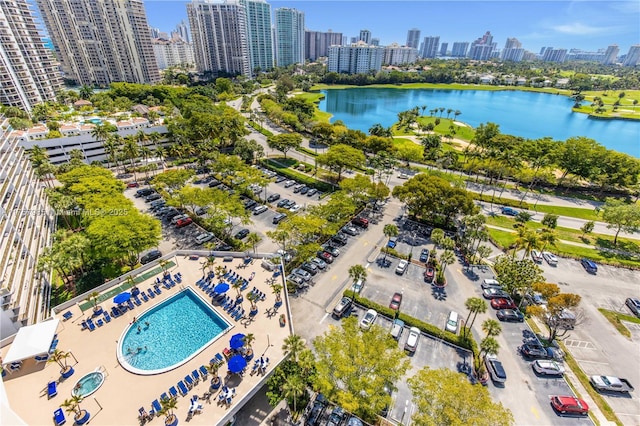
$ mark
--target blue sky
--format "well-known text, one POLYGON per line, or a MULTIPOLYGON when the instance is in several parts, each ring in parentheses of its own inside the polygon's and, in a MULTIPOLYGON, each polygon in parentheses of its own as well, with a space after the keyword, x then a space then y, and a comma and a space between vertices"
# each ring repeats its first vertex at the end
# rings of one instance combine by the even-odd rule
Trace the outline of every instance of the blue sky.
MULTIPOLYGON (((593 50, 615 44, 620 45, 620 54, 626 53, 631 45, 640 43, 640 0, 610 1, 581 0, 575 1, 554 0, 526 1, 515 0, 479 1, 363 1, 322 1, 300 0, 295 1, 269 1, 273 9, 280 7, 293 7, 305 12, 305 22, 307 29, 323 31, 330 29, 348 36, 357 36, 360 29, 367 29, 385 45, 394 42, 405 44, 407 30, 414 27, 421 30, 421 36, 440 36, 440 42, 448 42, 450 49, 454 41, 472 41, 490 30, 499 48, 503 48, 507 37, 517 37, 528 51, 537 52, 544 46, 593 50)), ((186 1, 174 0, 144 0, 150 25, 165 31, 171 31, 179 21, 186 18, 186 1)))

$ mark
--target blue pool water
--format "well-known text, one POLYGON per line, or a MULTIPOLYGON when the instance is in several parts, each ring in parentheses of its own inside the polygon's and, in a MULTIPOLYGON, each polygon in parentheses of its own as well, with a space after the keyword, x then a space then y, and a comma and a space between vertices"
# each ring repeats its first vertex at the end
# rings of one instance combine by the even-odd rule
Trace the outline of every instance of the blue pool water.
POLYGON ((186 362, 208 346, 232 326, 216 313, 208 303, 197 295, 192 289, 186 289, 150 309, 137 317, 137 321, 125 330, 118 346, 118 359, 125 369, 138 374, 156 374, 174 369, 186 362))

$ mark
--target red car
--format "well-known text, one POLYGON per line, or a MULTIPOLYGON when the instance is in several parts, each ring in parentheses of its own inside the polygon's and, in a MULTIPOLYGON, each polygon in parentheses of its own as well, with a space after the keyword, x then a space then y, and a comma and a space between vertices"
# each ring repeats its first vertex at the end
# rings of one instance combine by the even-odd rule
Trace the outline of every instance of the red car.
POLYGON ((178 228, 184 227, 192 223, 193 222, 191 218, 190 217, 186 217, 188 218, 181 219, 177 221, 176 226, 178 228))
POLYGON ((138 182, 131 182, 127 183, 127 188, 138 188, 140 186, 138 182))
POLYGON ((403 294, 395 292, 393 296, 391 301, 389 307, 390 308, 394 310, 398 310, 401 304, 402 300, 402 295, 403 294))
POLYGON ((318 257, 327 263, 333 263, 334 257, 329 253, 325 251, 322 251, 318 253, 318 257))
POLYGON ((427 282, 432 282, 434 278, 435 274, 435 270, 434 268, 429 266, 430 267, 427 267, 424 273, 424 280, 427 282))
POLYGON ((552 407, 558 412, 562 414, 569 413, 571 414, 588 415, 589 408, 586 402, 573 396, 557 396, 551 396, 550 399, 552 407))
POLYGON ((517 307, 514 302, 510 299, 506 298, 496 298, 491 300, 491 304, 492 308, 497 309, 517 309, 517 307))

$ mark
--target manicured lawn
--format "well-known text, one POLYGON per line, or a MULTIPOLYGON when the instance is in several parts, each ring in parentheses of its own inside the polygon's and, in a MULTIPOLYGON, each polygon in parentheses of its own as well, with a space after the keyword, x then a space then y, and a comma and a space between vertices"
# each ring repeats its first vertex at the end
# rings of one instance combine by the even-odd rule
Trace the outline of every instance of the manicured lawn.
POLYGON ((588 220, 596 221, 601 220, 600 216, 596 213, 594 209, 589 209, 573 207, 542 205, 538 204, 535 209, 537 212, 556 214, 556 215, 572 217, 581 219, 588 220))
POLYGON ((621 334, 631 340, 631 331, 620 321, 625 321, 640 324, 640 319, 633 316, 624 314, 617 312, 601 308, 597 308, 600 312, 616 329, 621 334))

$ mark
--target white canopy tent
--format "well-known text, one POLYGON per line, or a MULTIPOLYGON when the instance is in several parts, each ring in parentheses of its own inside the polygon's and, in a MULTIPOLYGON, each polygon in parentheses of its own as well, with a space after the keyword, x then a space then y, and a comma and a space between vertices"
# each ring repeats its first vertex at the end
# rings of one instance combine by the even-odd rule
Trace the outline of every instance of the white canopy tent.
POLYGON ((3 364, 8 364, 41 355, 47 354, 51 345, 59 323, 60 319, 52 319, 52 320, 41 322, 33 325, 20 328, 6 356, 2 361, 3 364))

